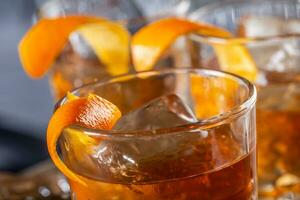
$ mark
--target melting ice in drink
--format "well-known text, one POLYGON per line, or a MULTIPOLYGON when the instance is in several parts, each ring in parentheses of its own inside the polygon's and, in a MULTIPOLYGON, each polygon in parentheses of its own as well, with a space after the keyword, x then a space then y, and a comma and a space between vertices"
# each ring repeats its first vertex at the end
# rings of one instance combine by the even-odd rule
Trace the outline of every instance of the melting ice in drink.
POLYGON ((149 103, 143 106, 142 107, 131 112, 122 117, 116 124, 113 129, 122 131, 147 130, 153 130, 163 128, 168 128, 183 125, 189 123, 193 123, 198 122, 194 114, 188 106, 186 106, 178 96, 174 94, 169 95, 163 96, 153 100, 149 103))
MULTIPOLYGON (((67 165, 73 170, 87 178, 89 185, 89 191, 95 189, 94 199, 102 195, 109 196, 113 194, 123 199, 182 199, 210 199, 250 199, 254 189, 253 180, 253 169, 249 163, 255 162, 255 152, 251 150, 246 157, 241 145, 235 135, 234 130, 228 123, 213 130, 187 130, 176 133, 158 133, 154 130, 174 127, 197 122, 196 117, 189 107, 184 104, 180 97, 174 94, 170 94, 150 101, 143 106, 135 110, 124 114, 114 127, 115 131, 136 131, 137 136, 113 138, 115 140, 105 139, 100 139, 90 146, 83 144, 79 152, 71 148, 67 154, 63 152, 67 165), (140 136, 144 130, 149 131, 148 135, 140 136)), ((73 129, 66 129, 64 136, 63 145, 70 143, 73 129)))

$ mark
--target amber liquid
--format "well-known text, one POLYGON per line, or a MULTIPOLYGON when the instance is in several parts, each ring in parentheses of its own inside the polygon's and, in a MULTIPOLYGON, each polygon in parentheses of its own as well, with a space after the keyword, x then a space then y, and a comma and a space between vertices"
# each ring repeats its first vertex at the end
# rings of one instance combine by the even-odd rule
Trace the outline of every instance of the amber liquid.
POLYGON ((299 87, 296 85, 278 85, 265 88, 258 92, 260 97, 257 106, 257 123, 258 145, 258 174, 260 186, 260 192, 261 196, 271 196, 276 197, 281 196, 288 192, 293 192, 296 197, 299 197, 300 191, 300 138, 300 102, 299 87))
POLYGON ((251 153, 232 164, 221 169, 206 173, 197 176, 184 178, 176 180, 170 180, 154 183, 132 184, 118 184, 101 182, 96 180, 86 179, 85 177, 85 182, 89 185, 86 187, 74 182, 70 182, 73 195, 73 199, 82 200, 108 200, 112 199, 133 200, 201 200, 247 200, 254 199, 255 190, 253 168, 249 167, 255 162, 255 151, 252 151, 251 153))
MULTIPOLYGON (((70 140, 71 133, 66 132, 62 141, 61 146, 68 146, 68 149, 63 149, 63 156, 68 166, 79 174, 83 176, 87 186, 82 185, 76 182, 70 181, 72 193, 72 198, 78 200, 110 200, 114 199, 131 200, 223 200, 252 200, 256 199, 256 156, 255 145, 251 145, 251 150, 243 149, 240 141, 228 125, 213 130, 206 135, 198 136, 202 133, 185 133, 185 137, 175 138, 172 142, 177 142, 173 149, 168 154, 160 153, 148 159, 134 160, 139 166, 135 169, 128 163, 120 164, 122 157, 127 156, 130 149, 126 144, 113 142, 111 147, 110 143, 101 142, 95 146, 105 145, 106 149, 114 148, 106 154, 107 161, 100 163, 98 159, 93 160, 93 157, 86 157, 82 160, 84 149, 81 148, 80 152, 76 151, 79 147, 78 145, 68 145, 70 140), (116 160, 111 163, 111 159, 116 160), (93 172, 89 173, 85 169, 93 172)), ((164 150, 167 151, 173 147, 169 139, 165 137, 161 144, 156 144, 154 148, 152 144, 148 145, 143 143, 142 148, 154 152, 162 143, 171 145, 164 150)))

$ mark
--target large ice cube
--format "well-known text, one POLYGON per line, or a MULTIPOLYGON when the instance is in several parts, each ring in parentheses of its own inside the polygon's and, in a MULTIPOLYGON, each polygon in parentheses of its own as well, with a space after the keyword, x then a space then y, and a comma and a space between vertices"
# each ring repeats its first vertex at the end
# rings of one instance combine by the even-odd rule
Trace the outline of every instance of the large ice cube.
POLYGON ((255 61, 258 67, 264 71, 273 72, 298 72, 300 63, 300 40, 296 38, 289 38, 276 41, 267 41, 250 44, 248 46, 249 50, 255 61))
MULTIPOLYGON (((143 136, 125 138, 121 138, 118 140, 108 141, 110 140, 104 141, 96 147, 95 152, 92 156, 98 170, 99 177, 106 177, 111 180, 119 182, 120 181, 130 183, 139 182, 156 181, 175 178, 180 178, 194 174, 205 166, 212 166, 211 159, 211 145, 209 141, 210 139, 207 132, 198 130, 199 131, 188 132, 188 131, 175 134, 163 134, 143 137, 143 136), (193 164, 185 166, 186 162, 192 162, 193 164)), ((97 175, 91 173, 92 178, 97 178, 97 175)))
POLYGON ((282 72, 295 71, 299 71, 300 59, 300 40, 298 39, 287 39, 282 42, 280 49, 274 52, 272 56, 270 57, 269 61, 266 66, 266 69, 270 71, 282 72))
POLYGON ((268 16, 246 16, 241 19, 238 29, 238 36, 247 37, 265 37, 280 36, 290 34, 288 35, 298 34, 300 33, 300 29, 299 27, 300 23, 300 19, 286 19, 272 16, 266 17, 268 16))
MULTIPOLYGON (((267 40, 255 42, 251 42, 247 45, 258 67, 264 71, 273 72, 290 72, 299 71, 300 59, 300 40, 296 37, 284 37, 284 38, 273 40, 267 40)), ((289 20, 281 18, 275 17, 268 17, 250 16, 242 18, 238 32, 239 36, 248 37, 263 37, 284 36, 296 34, 300 33, 299 27, 300 23, 300 20, 289 20)))
POLYGON ((153 100, 147 104, 140 108, 130 112, 123 116, 116 124, 113 129, 116 130, 126 131, 143 130, 152 130, 162 128, 168 128, 183 125, 189 123, 196 122, 197 120, 193 113, 182 101, 177 95, 173 94, 168 94, 170 95, 163 96, 153 100))
POLYGON ((280 35, 284 33, 284 25, 285 27, 284 21, 279 18, 273 17, 250 16, 246 16, 241 19, 238 29, 238 35, 244 37, 267 37, 280 35))
POLYGON ((290 19, 286 24, 287 28, 286 32, 292 34, 299 34, 300 32, 300 20, 298 19, 290 19))

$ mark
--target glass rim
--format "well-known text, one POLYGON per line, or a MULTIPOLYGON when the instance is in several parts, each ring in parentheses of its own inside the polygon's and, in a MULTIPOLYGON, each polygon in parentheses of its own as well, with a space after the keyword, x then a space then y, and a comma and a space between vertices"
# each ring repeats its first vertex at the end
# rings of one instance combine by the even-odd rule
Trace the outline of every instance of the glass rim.
MULTIPOLYGON (((196 130, 195 129, 204 131, 211 128, 219 126, 225 123, 230 120, 235 119, 241 116, 250 110, 255 105, 257 96, 257 92, 255 86, 251 82, 244 78, 235 74, 223 71, 217 70, 204 69, 186 68, 173 68, 175 69, 159 70, 154 70, 146 71, 130 74, 122 75, 98 81, 84 85, 71 91, 72 94, 76 95, 80 90, 85 89, 91 87, 100 87, 109 84, 116 83, 121 81, 128 80, 141 77, 148 77, 166 74, 185 73, 194 73, 198 75, 202 75, 204 77, 220 77, 229 78, 239 83, 239 85, 244 84, 248 89, 248 94, 246 99, 242 102, 236 105, 228 111, 219 114, 203 120, 199 120, 196 122, 188 123, 183 125, 165 128, 161 128, 153 130, 140 130, 128 131, 106 130, 96 129, 83 127, 75 124, 68 127, 75 127, 85 132, 85 134, 95 137, 136 137, 151 136, 149 137, 171 134, 177 134, 186 131, 196 130)), ((54 108, 54 113, 56 109, 57 109, 67 101, 67 96, 65 96, 57 102, 54 108)))
MULTIPOLYGON (((288 39, 300 39, 300 33, 292 33, 290 34, 276 35, 272 36, 254 37, 240 37, 235 36, 231 38, 232 37, 222 37, 206 35, 196 34, 190 34, 190 38, 194 41, 200 42, 204 42, 216 44, 253 44, 263 42, 276 42, 288 39)), ((201 21, 201 16, 207 15, 211 15, 212 11, 223 6, 232 5, 245 4, 245 5, 253 3, 260 5, 264 2, 276 3, 277 2, 284 2, 296 4, 300 5, 300 1, 296 0, 265 0, 261 1, 255 0, 250 1, 238 0, 225 0, 216 2, 209 3, 193 11, 188 15, 188 19, 193 20, 191 21, 197 22, 201 21)))

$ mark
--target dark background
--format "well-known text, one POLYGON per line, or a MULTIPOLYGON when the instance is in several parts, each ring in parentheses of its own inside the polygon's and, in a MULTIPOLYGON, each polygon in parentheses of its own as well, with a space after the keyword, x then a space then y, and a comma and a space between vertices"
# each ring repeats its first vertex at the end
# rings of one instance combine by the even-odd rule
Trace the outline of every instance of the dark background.
POLYGON ((0 5, 0 96, 0 171, 17 171, 36 162, 47 158, 47 152, 45 148, 45 133, 48 119, 51 115, 53 103, 48 86, 47 79, 39 80, 32 80, 28 78, 22 69, 19 61, 17 47, 22 36, 31 25, 33 13, 36 9, 34 0, 1 0, 0 5))
POLYGON ((0 25, 1 29, 0 34, 0 97, 0 125, 17 130, 21 130, 39 138, 44 138, 44 131, 48 119, 51 114, 52 98, 49 91, 48 84, 46 79, 40 80, 32 80, 28 78, 22 69, 19 61, 17 47, 20 40, 23 35, 32 23, 32 17, 35 10, 35 4, 33 0, 2 0, 0 3, 0 25))

